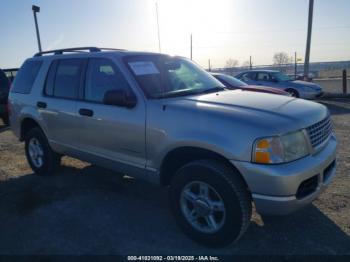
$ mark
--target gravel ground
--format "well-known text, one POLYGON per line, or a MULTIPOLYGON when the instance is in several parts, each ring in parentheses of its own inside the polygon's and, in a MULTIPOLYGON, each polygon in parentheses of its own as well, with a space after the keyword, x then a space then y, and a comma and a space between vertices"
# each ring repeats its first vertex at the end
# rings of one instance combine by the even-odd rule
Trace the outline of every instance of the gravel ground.
POLYGON ((237 244, 218 249, 209 249, 198 245, 184 236, 175 224, 168 207, 166 189, 157 187, 138 180, 128 178, 68 157, 64 158, 62 167, 56 176, 48 177, 40 177, 33 175, 25 160, 23 144, 18 142, 9 129, 0 125, 0 254, 91 254, 154 255, 205 254, 209 255, 248 254, 350 254, 350 177, 349 173, 350 163, 350 100, 338 100, 321 100, 331 110, 339 143, 339 156, 337 176, 327 190, 312 205, 292 215, 267 221, 263 221, 259 215, 254 213, 250 227, 247 232, 237 244))

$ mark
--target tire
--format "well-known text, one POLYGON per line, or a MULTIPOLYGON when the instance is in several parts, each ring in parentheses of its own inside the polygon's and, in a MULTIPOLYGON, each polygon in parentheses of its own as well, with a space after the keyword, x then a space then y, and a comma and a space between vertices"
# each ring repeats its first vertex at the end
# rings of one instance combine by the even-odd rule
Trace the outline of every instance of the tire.
POLYGON ((197 242, 205 246, 218 247, 227 245, 238 240, 246 231, 250 223, 252 208, 251 197, 244 182, 237 171, 232 168, 225 165, 218 161, 210 160, 198 160, 187 164, 178 170, 175 175, 171 184, 170 191, 170 203, 175 219, 186 235, 197 242), (215 209, 213 204, 212 206, 204 204, 199 195, 200 189, 195 192, 196 187, 205 189, 205 185, 209 186, 209 199, 208 203, 217 203, 215 209), (208 206, 210 210, 221 210, 219 211, 207 211, 208 206), (210 216, 214 218, 214 223, 211 222, 210 216), (192 222, 186 217, 192 216, 192 222), (216 228, 209 226, 209 224, 218 226, 216 228), (189 201, 187 194, 192 194, 189 201), (193 211, 188 212, 192 205, 193 211), (204 214, 209 213, 209 215, 201 217, 204 214), (197 198, 193 197, 194 193, 197 198))
POLYGON ((284 90, 289 93, 289 95, 290 93, 292 97, 299 98, 300 96, 298 91, 294 89, 290 89, 292 88, 284 90))
POLYGON ((36 127, 28 131, 25 137, 25 152, 28 162, 35 174, 44 176, 48 175, 52 175, 58 167, 60 163, 61 158, 59 154, 55 153, 51 148, 45 135, 40 128, 36 127), (39 162, 39 156, 42 159, 39 162))

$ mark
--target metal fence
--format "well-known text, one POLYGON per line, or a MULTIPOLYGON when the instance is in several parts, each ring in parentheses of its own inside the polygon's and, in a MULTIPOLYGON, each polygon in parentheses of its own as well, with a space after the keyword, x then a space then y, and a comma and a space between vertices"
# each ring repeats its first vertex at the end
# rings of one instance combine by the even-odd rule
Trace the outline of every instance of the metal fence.
MULTIPOLYGON (((296 64, 292 63, 291 64, 275 65, 270 65, 246 66, 226 68, 211 68, 210 71, 214 72, 218 72, 228 74, 234 76, 244 71, 251 70, 277 70, 292 76, 302 76, 304 71, 304 64, 300 63, 296 64)), ((341 61, 337 62, 324 62, 310 63, 310 74, 312 78, 342 78, 342 70, 347 69, 347 71, 350 71, 350 61, 341 61)))

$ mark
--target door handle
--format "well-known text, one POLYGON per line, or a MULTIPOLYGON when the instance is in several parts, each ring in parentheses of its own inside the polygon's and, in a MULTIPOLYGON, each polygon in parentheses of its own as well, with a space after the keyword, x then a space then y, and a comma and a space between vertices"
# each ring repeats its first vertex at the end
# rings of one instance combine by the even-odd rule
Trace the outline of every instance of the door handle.
POLYGON ((40 108, 46 108, 47 106, 48 105, 44 102, 39 101, 38 103, 37 101, 37 107, 40 108))
POLYGON ((92 117, 94 112, 93 111, 93 110, 82 108, 80 110, 79 108, 79 113, 80 115, 85 116, 92 117))

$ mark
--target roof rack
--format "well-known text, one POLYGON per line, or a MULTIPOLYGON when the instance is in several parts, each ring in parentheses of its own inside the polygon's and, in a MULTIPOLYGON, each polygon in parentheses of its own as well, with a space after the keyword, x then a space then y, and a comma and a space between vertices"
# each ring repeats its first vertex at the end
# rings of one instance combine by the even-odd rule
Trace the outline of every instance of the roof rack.
POLYGON ((50 54, 59 55, 65 53, 77 53, 75 52, 81 53, 86 51, 93 52, 100 52, 104 50, 117 51, 123 51, 124 49, 105 48, 91 47, 75 47, 77 48, 72 48, 60 49, 45 51, 39 52, 34 55, 34 57, 38 57, 46 54, 50 54))

